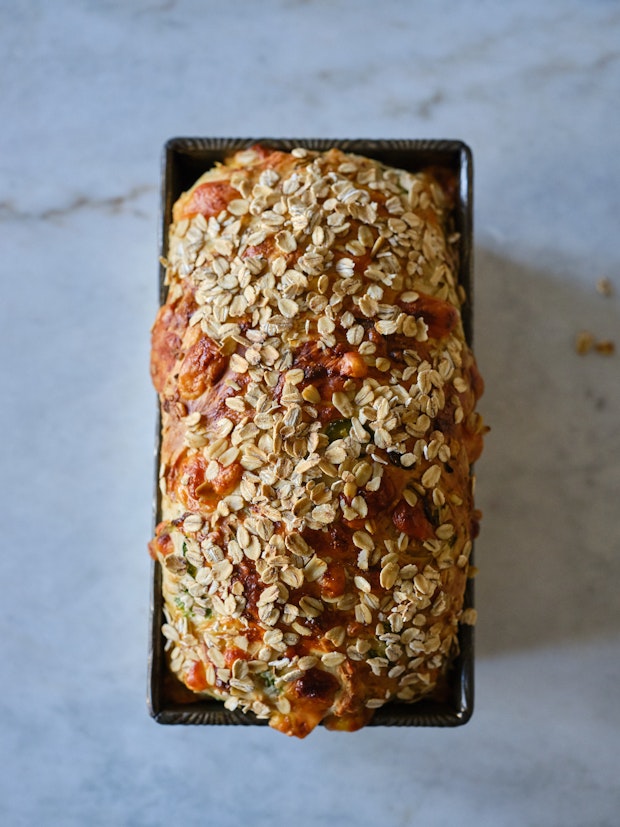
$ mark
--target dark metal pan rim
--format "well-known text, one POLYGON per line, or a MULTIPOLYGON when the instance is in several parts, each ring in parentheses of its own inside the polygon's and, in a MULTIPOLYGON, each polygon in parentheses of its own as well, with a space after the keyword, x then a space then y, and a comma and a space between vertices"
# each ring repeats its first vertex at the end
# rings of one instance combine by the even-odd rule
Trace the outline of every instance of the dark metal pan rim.
MULTIPOLYGON (((471 149, 461 140, 408 139, 375 139, 175 137, 166 142, 163 153, 161 198, 160 255, 166 256, 167 234, 174 202, 205 171, 232 152, 259 143, 278 149, 289 150, 297 146, 323 151, 333 147, 374 158, 390 165, 416 171, 428 166, 438 166, 450 169, 458 176, 459 192, 455 215, 456 228, 460 234, 460 282, 465 289, 466 301, 462 309, 463 323, 467 340, 472 343, 473 323, 472 314, 473 292, 472 251, 473 237, 473 165, 471 149)), ((162 631, 163 601, 159 563, 152 564, 147 704, 150 714, 158 723, 193 725, 267 725, 266 721, 257 719, 253 714, 227 711, 220 701, 199 699, 190 703, 177 697, 182 685, 170 674, 167 666, 162 631)), ((368 726, 454 727, 463 725, 472 717, 474 702, 474 635, 471 626, 461 625, 459 629, 459 653, 451 666, 441 698, 427 698, 411 704, 394 702, 378 709, 368 726)), ((154 525, 160 521, 160 500, 158 480, 160 440, 160 421, 157 413, 155 454, 154 525)), ((474 589, 470 579, 465 593, 465 608, 473 607, 474 589)), ((164 270, 160 265, 159 276, 160 299, 165 299, 164 270)))

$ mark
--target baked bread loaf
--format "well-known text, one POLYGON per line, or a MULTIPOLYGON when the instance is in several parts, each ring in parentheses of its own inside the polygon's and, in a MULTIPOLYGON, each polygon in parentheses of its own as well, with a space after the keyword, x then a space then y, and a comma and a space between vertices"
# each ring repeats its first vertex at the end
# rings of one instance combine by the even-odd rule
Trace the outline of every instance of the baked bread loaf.
POLYGON ((375 710, 391 700, 415 701, 435 690, 456 652, 458 623, 472 621, 472 611, 463 612, 463 600, 477 515, 473 507, 471 465, 480 453, 484 427, 475 407, 483 386, 463 331, 460 309, 465 294, 457 282, 457 238, 451 225, 456 183, 445 169, 411 173, 335 149, 320 153, 300 148, 288 153, 257 146, 236 153, 201 177, 174 205, 166 268, 167 298, 152 329, 152 378, 161 400, 162 430, 160 482, 162 520, 149 547, 162 566, 166 621, 163 626, 171 671, 192 691, 223 700, 226 708, 253 712, 284 733, 303 737, 321 722, 333 729, 355 730, 368 722, 375 710))

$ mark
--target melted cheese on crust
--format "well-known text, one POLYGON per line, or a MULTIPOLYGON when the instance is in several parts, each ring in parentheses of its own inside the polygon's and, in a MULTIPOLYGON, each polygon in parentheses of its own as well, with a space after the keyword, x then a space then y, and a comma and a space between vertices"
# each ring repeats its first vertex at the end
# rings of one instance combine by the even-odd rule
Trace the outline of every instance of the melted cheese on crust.
POLYGON ((389 700, 414 701, 434 691, 454 656, 477 514, 473 506, 470 466, 480 453, 484 426, 474 407, 483 387, 461 325, 456 246, 450 227, 455 182, 444 171, 409 173, 334 149, 322 154, 299 149, 287 154, 258 146, 239 152, 203 176, 174 205, 166 273, 168 295, 152 330, 152 375, 162 406, 162 518, 149 549, 162 566, 166 619, 164 627, 171 669, 190 690, 221 699, 227 708, 251 711, 286 734, 303 737, 321 722, 333 729, 358 729, 389 700))

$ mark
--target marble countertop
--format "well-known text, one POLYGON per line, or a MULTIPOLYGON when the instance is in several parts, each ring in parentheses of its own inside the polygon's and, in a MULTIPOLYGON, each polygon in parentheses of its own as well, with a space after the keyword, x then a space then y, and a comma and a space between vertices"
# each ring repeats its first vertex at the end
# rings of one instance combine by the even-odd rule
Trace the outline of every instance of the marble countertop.
POLYGON ((620 163, 620 11, 616 2, 368 2, 364 0, 271 0, 253 2, 26 0, 0 6, 0 44, 4 58, 0 87, 0 245, 3 279, 0 333, 5 382, 1 405, 4 531, 0 617, 0 823, 13 825, 110 825, 327 823, 342 824, 609 827, 620 823, 620 588, 620 427, 620 163), (476 351, 488 387, 480 408, 492 428, 478 469, 477 498, 485 516, 477 548, 476 710, 470 724, 458 729, 369 729, 350 736, 319 731, 300 743, 264 728, 161 728, 148 717, 145 702, 153 438, 156 406, 148 374, 148 331, 156 309, 159 168, 162 143, 175 135, 460 138, 472 146, 475 162, 476 351), (575 337, 582 329, 617 344, 616 355, 576 354, 575 337), (600 278, 610 279, 612 295, 596 291, 600 278))

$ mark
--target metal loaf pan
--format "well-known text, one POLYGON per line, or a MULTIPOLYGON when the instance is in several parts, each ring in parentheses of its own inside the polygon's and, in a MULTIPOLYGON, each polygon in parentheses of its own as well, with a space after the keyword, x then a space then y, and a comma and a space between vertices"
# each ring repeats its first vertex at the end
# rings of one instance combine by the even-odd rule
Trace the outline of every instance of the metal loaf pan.
MULTIPOLYGON (((171 222, 173 204, 184 191, 190 188, 200 175, 234 151, 260 143, 285 151, 300 146, 322 151, 335 147, 379 160, 391 166, 415 172, 430 166, 445 169, 453 173, 458 184, 453 228, 460 234, 460 265, 459 280, 467 294, 462 313, 466 337, 471 346, 473 329, 472 309, 473 293, 472 253, 473 249, 472 230, 473 219, 472 190, 473 172, 471 151, 465 143, 457 140, 382 140, 195 138, 173 138, 165 144, 162 163, 160 249, 161 256, 166 257, 168 228, 171 222)), ((148 706, 151 716, 163 724, 240 725, 266 725, 267 721, 257 719, 252 713, 230 712, 218 700, 205 700, 186 689, 168 670, 164 648, 165 640, 161 632, 163 605, 160 564, 153 562, 150 616, 150 638, 148 668, 148 706)), ((459 632, 460 652, 451 666, 444 685, 430 697, 411 704, 394 702, 378 709, 368 726, 420 726, 453 727, 465 724, 473 713, 474 691, 474 643, 472 626, 461 625, 459 632)), ((158 481, 160 439, 160 424, 158 415, 155 452, 154 526, 160 521, 160 499, 158 481)), ((465 608, 473 607, 473 582, 469 579, 465 596, 465 608)), ((159 301, 165 301, 164 268, 159 266, 159 301)))

